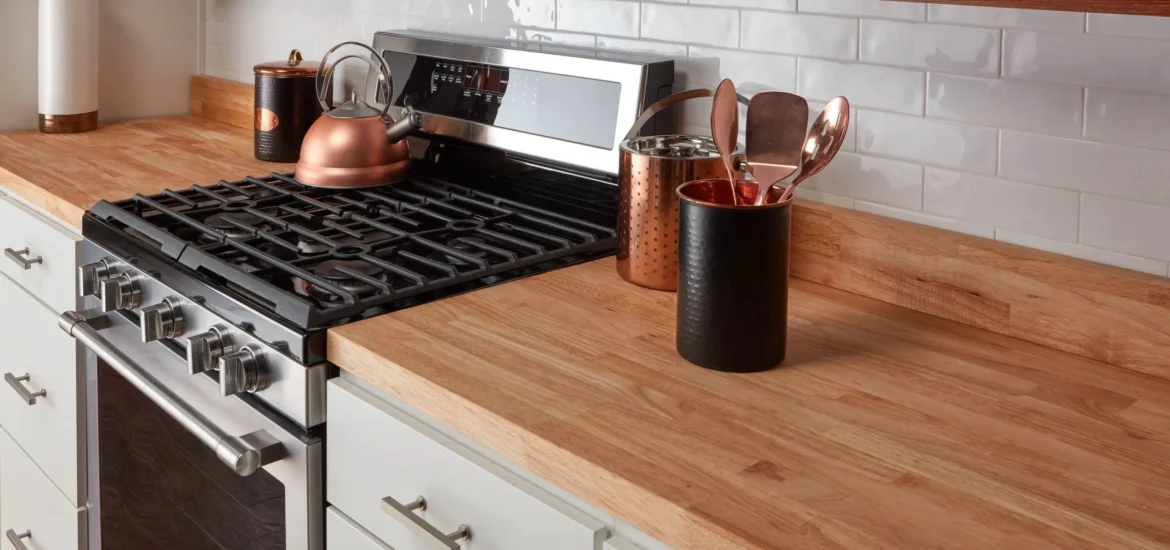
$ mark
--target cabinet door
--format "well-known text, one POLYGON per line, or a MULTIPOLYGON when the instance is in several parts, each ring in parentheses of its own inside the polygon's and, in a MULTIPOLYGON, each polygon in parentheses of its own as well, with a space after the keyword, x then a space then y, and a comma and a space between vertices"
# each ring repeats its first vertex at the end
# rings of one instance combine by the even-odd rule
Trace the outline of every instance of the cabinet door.
POLYGON ((15 537, 28 550, 84 550, 86 545, 86 511, 75 508, 49 481, 16 443, 0 429, 0 509, 4 511, 0 519, 0 550, 21 550, 10 541, 15 537))
POLYGON ((326 526, 327 548, 341 550, 394 550, 367 532, 334 507, 329 507, 326 511, 326 526))
POLYGON ((4 276, 0 275, 0 375, 0 424, 76 507, 85 504, 84 370, 81 349, 74 340, 57 326, 57 315, 4 276))

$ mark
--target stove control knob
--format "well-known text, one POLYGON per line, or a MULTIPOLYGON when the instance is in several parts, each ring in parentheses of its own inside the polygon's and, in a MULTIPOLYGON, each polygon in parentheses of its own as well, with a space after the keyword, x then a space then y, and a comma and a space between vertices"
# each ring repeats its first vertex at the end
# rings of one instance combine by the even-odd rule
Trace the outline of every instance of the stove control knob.
POLYGON ((79 295, 82 297, 96 295, 99 289, 100 282, 110 276, 110 269, 105 259, 97 262, 80 266, 78 275, 79 285, 79 295))
POLYGON ((219 371, 221 394, 225 396, 234 395, 245 392, 253 393, 268 387, 267 371, 262 351, 254 346, 246 345, 238 351, 222 356, 219 361, 219 371))
POLYGON ((161 303, 141 309, 141 334, 144 344, 164 338, 174 338, 182 334, 185 328, 183 315, 179 297, 173 296, 164 299, 161 303))
POLYGON ((138 306, 141 300, 141 293, 136 282, 126 273, 99 281, 101 308, 104 313, 122 309, 131 309, 138 306))
POLYGON ((226 327, 219 325, 211 327, 207 332, 188 337, 187 354, 187 360, 189 371, 192 375, 216 369, 220 358, 232 352, 231 340, 226 327))

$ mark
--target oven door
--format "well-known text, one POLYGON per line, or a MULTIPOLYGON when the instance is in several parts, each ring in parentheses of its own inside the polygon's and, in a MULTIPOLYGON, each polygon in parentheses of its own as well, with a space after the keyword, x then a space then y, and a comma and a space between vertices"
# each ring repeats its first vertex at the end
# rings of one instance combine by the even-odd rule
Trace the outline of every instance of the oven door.
POLYGON ((108 314, 87 320, 72 312, 61 316, 61 326, 87 348, 88 471, 91 550, 187 549, 324 550, 323 443, 252 398, 220 396, 217 382, 206 375, 188 376, 183 351, 160 343, 143 344, 136 324, 120 314, 108 314))

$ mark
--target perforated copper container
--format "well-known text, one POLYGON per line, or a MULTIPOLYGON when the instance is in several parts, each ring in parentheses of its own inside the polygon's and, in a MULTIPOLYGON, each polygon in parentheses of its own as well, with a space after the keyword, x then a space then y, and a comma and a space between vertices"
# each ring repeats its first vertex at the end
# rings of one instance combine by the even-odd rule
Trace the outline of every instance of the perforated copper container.
MULTIPOLYGON (((620 191, 617 258, 618 273, 625 281, 656 290, 677 291, 678 282, 679 199, 675 190, 684 183, 699 179, 726 178, 726 172, 712 139, 706 136, 678 135, 635 137, 643 124, 655 114, 674 104, 688 99, 713 96, 713 91, 700 89, 672 95, 651 106, 638 120, 620 146, 620 191)), ((736 164, 742 159, 742 151, 737 149, 736 164)))

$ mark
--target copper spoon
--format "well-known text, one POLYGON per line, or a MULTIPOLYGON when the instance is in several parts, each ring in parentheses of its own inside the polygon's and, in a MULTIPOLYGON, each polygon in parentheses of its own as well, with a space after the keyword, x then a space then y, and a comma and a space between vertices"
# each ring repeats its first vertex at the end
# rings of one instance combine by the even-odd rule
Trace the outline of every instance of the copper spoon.
POLYGON ((800 174, 781 196, 778 202, 783 202, 789 200, 800 183, 824 169, 833 159, 839 150, 848 131, 850 116, 850 105, 845 97, 837 97, 828 103, 818 117, 809 131, 806 139, 802 156, 802 168, 800 174))
POLYGON ((772 186, 794 174, 801 162, 801 152, 805 141, 808 124, 808 105, 805 99, 795 94, 779 91, 766 91, 755 94, 750 101, 748 108, 746 139, 746 166, 758 184, 754 205, 763 205, 772 186))
POLYGON ((739 116, 737 96, 733 82, 729 79, 724 79, 717 88, 712 102, 711 121, 712 138, 726 168, 731 189, 734 203, 739 204, 736 195, 736 181, 732 158, 735 152, 738 139, 739 116))

